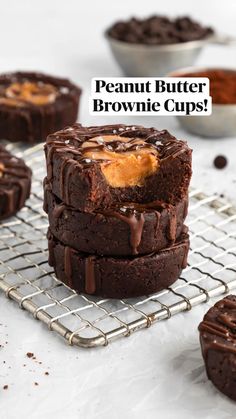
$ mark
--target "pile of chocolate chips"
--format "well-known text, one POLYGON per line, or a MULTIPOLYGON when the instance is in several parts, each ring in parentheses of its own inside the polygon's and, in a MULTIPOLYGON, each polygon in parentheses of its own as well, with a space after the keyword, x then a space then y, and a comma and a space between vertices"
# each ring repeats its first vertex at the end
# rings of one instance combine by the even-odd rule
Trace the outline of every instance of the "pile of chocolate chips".
POLYGON ((181 43, 205 38, 214 33, 210 27, 205 27, 188 17, 181 17, 174 19, 170 19, 166 17, 158 16, 152 16, 145 19, 132 18, 127 21, 120 21, 114 24, 108 31, 108 35, 116 39, 130 43, 137 43, 153 45, 159 45, 181 43))

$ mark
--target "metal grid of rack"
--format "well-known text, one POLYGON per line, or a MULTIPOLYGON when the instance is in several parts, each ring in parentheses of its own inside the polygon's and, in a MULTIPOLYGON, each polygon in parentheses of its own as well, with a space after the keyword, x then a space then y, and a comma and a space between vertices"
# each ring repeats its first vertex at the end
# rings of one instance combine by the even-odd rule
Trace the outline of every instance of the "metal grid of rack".
POLYGON ((190 229, 191 247, 187 267, 183 272, 181 277, 170 287, 156 294, 140 298, 119 300, 106 299, 85 295, 79 295, 57 280, 52 270, 47 263, 47 246, 46 233, 48 225, 47 217, 42 208, 43 193, 42 182, 45 174, 42 144, 23 150, 18 145, 7 144, 8 149, 26 160, 27 164, 33 169, 33 180, 31 197, 24 208, 15 216, 5 221, 0 224, 0 290, 4 292, 7 297, 16 301, 20 307, 29 311, 35 318, 45 323, 49 329, 58 333, 70 344, 86 347, 92 347, 106 345, 116 338, 127 336, 142 328, 149 327, 158 321, 169 318, 175 314, 192 308, 196 305, 208 300, 212 297, 226 293, 236 287, 236 209, 216 195, 208 196, 193 188, 190 193, 190 205, 187 223, 190 229))

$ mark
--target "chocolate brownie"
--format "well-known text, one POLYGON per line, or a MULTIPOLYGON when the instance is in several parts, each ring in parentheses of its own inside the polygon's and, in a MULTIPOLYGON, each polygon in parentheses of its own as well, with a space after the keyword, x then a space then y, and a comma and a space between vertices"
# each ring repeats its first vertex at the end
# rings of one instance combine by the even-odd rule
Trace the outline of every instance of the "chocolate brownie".
POLYGON ((206 38, 213 34, 212 28, 202 26, 202 25, 187 16, 180 17, 173 19, 163 16, 156 16, 158 15, 143 19, 132 18, 127 21, 117 21, 112 27, 108 29, 107 34, 114 39, 128 43, 137 44, 158 45, 162 45, 179 43, 202 39, 206 38))
POLYGON ((152 253, 144 256, 117 258, 119 257, 89 255, 85 253, 81 253, 63 244, 55 238, 49 229, 48 235, 49 251, 49 264, 54 267, 57 278, 78 292, 96 295, 103 297, 116 298, 128 298, 140 296, 157 292, 169 286, 176 281, 182 270, 186 265, 189 246, 189 239, 187 234, 184 232, 177 242, 173 245, 156 253, 152 253))
POLYGON ((48 136, 45 149, 47 164, 47 177, 53 193, 65 203, 80 211, 91 212, 98 209, 111 207, 119 203, 128 202, 145 203, 160 200, 173 205, 186 197, 191 175, 191 151, 188 147, 186 142, 178 140, 165 130, 159 131, 154 128, 145 128, 141 126, 111 125, 91 127, 84 127, 79 124, 75 125, 48 136))
POLYGON ((62 79, 39 73, 29 72, 15 72, 0 75, 0 137, 12 141, 22 141, 32 143, 40 141, 45 141, 48 134, 72 124, 76 121, 81 90, 67 79, 62 79))
POLYGON ((44 189, 45 191, 44 202, 45 211, 48 213, 50 229, 54 236, 64 244, 82 252, 101 255, 120 256, 125 256, 155 252, 174 243, 181 234, 188 207, 188 199, 186 198, 181 201, 174 206, 160 201, 156 201, 152 203, 143 205, 141 204, 129 203, 91 213, 84 213, 67 206, 54 195, 52 193, 47 182, 45 180, 44 189))
POLYGON ((219 301, 207 312, 199 326, 201 347, 208 377, 217 388, 223 393, 232 399, 236 401, 236 296, 230 295, 219 301))
POLYGON ((15 214, 18 211, 24 206, 26 199, 30 196, 31 180, 31 176, 32 174, 30 168, 26 166, 23 160, 16 157, 11 154, 2 146, 0 146, 0 220, 1 220, 15 214))

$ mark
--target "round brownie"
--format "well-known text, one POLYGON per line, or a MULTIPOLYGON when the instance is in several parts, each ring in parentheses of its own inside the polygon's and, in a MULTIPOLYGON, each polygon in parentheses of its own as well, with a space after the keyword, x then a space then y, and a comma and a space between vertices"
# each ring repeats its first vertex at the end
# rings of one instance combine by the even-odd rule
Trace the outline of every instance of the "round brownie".
POLYGON ((66 205, 51 192, 49 185, 45 179, 44 188, 44 209, 48 213, 50 228, 54 236, 65 245, 72 247, 81 252, 101 255, 120 256, 125 256, 141 254, 146 254, 163 249, 174 243, 181 233, 183 228, 183 224, 187 214, 188 202, 188 198, 185 198, 174 206, 158 201, 143 205, 132 203, 124 203, 120 206, 89 213, 84 213, 74 209, 66 205))
POLYGON ((84 293, 111 298, 130 298, 155 293, 169 286, 177 280, 182 270, 186 265, 189 246, 189 239, 187 234, 183 233, 177 242, 171 246, 156 253, 152 253, 144 256, 122 258, 105 256, 101 257, 78 252, 70 247, 66 246, 56 239, 49 230, 48 234, 49 254, 49 264, 54 267, 57 278, 73 289, 80 293, 84 293))
POLYGON ((199 326, 201 347, 208 377, 217 388, 223 393, 232 399, 236 401, 236 296, 230 295, 219 301, 207 312, 199 326))
POLYGON ((22 141, 32 143, 46 140, 47 135, 66 126, 74 123, 77 119, 78 109, 81 89, 74 85, 69 80, 33 72, 15 72, 0 75, 0 137, 13 142, 22 141))
POLYGON ((32 174, 30 168, 25 164, 23 160, 16 157, 11 154, 2 146, 0 146, 0 220, 1 220, 15 214, 18 211, 24 206, 26 200, 30 194, 31 182, 31 178, 32 174))
POLYGON ((66 204, 81 211, 90 212, 103 208, 110 208, 118 203, 129 202, 134 202, 143 204, 159 200, 173 205, 186 197, 191 175, 191 151, 188 147, 186 142, 178 140, 166 131, 159 131, 154 128, 145 128, 141 126, 111 125, 92 127, 84 127, 79 124, 75 125, 48 136, 45 148, 47 164, 47 176, 52 192, 66 204))

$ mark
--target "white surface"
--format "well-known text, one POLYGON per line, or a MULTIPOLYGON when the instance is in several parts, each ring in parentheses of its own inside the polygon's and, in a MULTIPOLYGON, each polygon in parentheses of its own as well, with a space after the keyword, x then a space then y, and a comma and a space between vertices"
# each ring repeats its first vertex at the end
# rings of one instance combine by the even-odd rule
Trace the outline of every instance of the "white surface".
MULTIPOLYGON (((168 321, 164 321, 150 328, 118 341, 105 348, 86 350, 66 346, 62 340, 46 330, 44 325, 32 319, 28 313, 19 310, 13 302, 0 295, 0 345, 1 381, 0 395, 1 419, 30 418, 82 419, 145 418, 189 419, 202 418, 230 419, 235 417, 235 405, 216 391, 206 378, 199 347, 197 327, 209 305, 201 305, 190 312, 178 315, 168 321), (40 364, 26 357, 27 351, 34 352, 40 364), (8 390, 1 390, 4 384, 9 384, 8 390), (45 370, 49 372, 49 376, 44 375, 45 370)), ((121 75, 110 54, 102 35, 103 30, 114 20, 134 14, 147 15, 152 13, 183 14, 189 13, 204 22, 212 25, 220 31, 235 35, 236 2, 232 0, 218 2, 214 0, 191 2, 187 0, 157 2, 153 1, 122 0, 118 1, 54 1, 42 0, 37 2, 16 0, 5 2, 1 0, 1 54, 0 71, 23 69, 36 69, 70 77, 84 88, 80 119, 84 123, 122 122, 116 118, 97 118, 89 116, 87 99, 91 77, 121 75)), ((236 203, 235 188, 236 177, 235 168, 235 139, 221 140, 203 140, 183 132, 174 118, 168 117, 139 118, 122 118, 124 122, 137 123, 169 129, 179 137, 188 139, 194 150, 194 185, 210 192, 224 193, 236 203), (217 171, 212 164, 214 158, 219 152, 229 157, 229 164, 224 171, 217 171)), ((207 47, 201 57, 198 64, 236 66, 236 50, 232 48, 207 47)))

